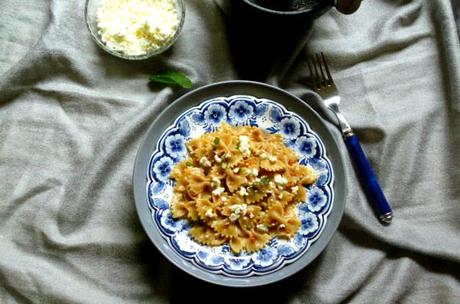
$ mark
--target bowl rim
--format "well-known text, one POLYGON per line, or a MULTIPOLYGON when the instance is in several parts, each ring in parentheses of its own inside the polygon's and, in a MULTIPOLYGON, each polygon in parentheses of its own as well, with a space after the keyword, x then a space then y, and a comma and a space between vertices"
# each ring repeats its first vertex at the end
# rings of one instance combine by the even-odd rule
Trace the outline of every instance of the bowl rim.
POLYGON ((84 13, 86 26, 92 38, 101 49, 114 56, 122 59, 133 60, 144 60, 160 54, 164 52, 174 45, 178 38, 182 30, 185 21, 186 9, 185 0, 174 0, 180 9, 179 22, 175 33, 168 43, 161 47, 145 54, 139 55, 128 55, 120 51, 115 50, 110 48, 99 38, 99 34, 93 30, 90 24, 88 11, 89 9, 89 3, 94 0, 85 0, 85 6, 84 13))
MULTIPOLYGON (((249 0, 243 0, 246 4, 264 12, 269 13, 276 15, 282 15, 280 16, 287 15, 300 15, 316 10, 318 6, 318 4, 313 5, 313 7, 311 7, 299 10, 292 11, 280 10, 271 9, 257 4, 249 0)), ((332 3, 335 3, 335 0, 330 0, 332 6, 332 3)))

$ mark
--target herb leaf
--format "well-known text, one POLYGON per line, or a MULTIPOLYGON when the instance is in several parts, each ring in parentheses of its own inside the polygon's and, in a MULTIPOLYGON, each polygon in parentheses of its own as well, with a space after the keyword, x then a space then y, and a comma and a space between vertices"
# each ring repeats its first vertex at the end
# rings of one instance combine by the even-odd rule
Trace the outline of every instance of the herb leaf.
POLYGON ((178 85, 184 88, 188 89, 192 88, 192 82, 184 73, 177 71, 171 70, 167 70, 156 74, 149 77, 150 82, 155 82, 167 84, 178 85))
POLYGON ((268 177, 264 176, 261 178, 260 184, 261 182, 261 185, 265 186, 269 184, 270 181, 268 177))

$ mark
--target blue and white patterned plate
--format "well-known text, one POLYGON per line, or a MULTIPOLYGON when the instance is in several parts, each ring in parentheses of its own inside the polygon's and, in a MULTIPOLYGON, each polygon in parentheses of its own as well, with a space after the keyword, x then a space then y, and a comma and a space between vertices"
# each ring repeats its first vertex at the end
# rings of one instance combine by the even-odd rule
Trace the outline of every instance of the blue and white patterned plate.
POLYGON ((295 261, 305 253, 320 235, 325 226, 334 201, 334 176, 332 166, 326 154, 325 146, 316 133, 311 130, 307 122, 298 115, 285 109, 282 105, 267 99, 261 99, 245 95, 236 95, 229 97, 221 97, 208 100, 182 113, 175 121, 160 137, 155 150, 150 158, 145 188, 152 219, 162 236, 179 256, 205 271, 231 277, 247 277, 272 273, 295 261), (300 229, 291 240, 272 239, 268 246, 253 254, 244 253, 237 255, 232 252, 228 245, 213 247, 202 245, 196 242, 188 235, 189 225, 186 220, 173 220, 169 207, 175 182, 168 177, 175 164, 187 157, 186 141, 217 129, 223 121, 233 125, 245 125, 256 126, 272 133, 278 133, 283 136, 285 144, 295 150, 300 164, 312 166, 320 176, 313 186, 307 187, 308 197, 307 201, 300 203, 297 210, 301 223, 300 229))

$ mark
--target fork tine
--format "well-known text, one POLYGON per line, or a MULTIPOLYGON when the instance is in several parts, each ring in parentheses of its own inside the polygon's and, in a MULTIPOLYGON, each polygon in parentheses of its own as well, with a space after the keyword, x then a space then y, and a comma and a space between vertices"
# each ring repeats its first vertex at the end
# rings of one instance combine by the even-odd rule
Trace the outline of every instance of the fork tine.
POLYGON ((318 89, 320 89, 324 84, 324 79, 321 74, 320 71, 320 61, 319 63, 316 57, 317 56, 312 56, 313 66, 315 71, 315 75, 318 83, 318 89))
POLYGON ((315 55, 317 63, 317 65, 321 75, 322 83, 324 86, 328 85, 328 80, 323 68, 324 64, 323 65, 322 59, 318 53, 315 55))
POLYGON ((322 51, 321 53, 320 52, 321 56, 321 57, 324 64, 323 65, 327 74, 328 81, 332 84, 334 84, 334 82, 330 72, 328 66, 326 59, 322 51))
POLYGON ((315 72, 313 67, 311 66, 314 66, 314 62, 312 62, 311 58, 307 58, 307 62, 308 68, 310 72, 310 77, 313 85, 313 89, 315 89, 315 90, 320 88, 320 86, 318 83, 318 79, 315 72))

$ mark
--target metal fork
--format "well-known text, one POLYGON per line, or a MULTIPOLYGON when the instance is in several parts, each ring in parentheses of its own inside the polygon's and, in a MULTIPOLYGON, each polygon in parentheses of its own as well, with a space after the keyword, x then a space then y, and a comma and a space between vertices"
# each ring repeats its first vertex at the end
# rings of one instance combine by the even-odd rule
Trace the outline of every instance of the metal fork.
POLYGON ((381 222, 387 224, 391 223, 393 216, 393 212, 380 186, 376 176, 360 144, 359 139, 339 109, 339 105, 341 100, 339 93, 329 70, 324 54, 320 53, 313 56, 307 61, 310 72, 313 88, 323 99, 325 106, 337 117, 342 134, 347 147, 352 158, 355 163, 355 167, 361 178, 362 184, 369 199, 373 205, 375 211, 381 222))

